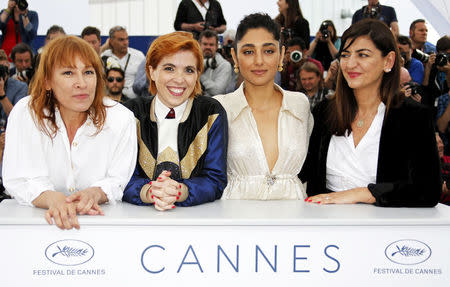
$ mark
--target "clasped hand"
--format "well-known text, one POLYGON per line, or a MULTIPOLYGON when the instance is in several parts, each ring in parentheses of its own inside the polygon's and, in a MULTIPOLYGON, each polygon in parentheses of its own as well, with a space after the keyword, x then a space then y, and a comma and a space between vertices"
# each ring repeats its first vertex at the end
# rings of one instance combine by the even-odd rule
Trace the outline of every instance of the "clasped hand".
POLYGON ((84 214, 93 215, 104 215, 104 214, 99 204, 105 201, 106 196, 100 187, 91 187, 76 192, 69 196, 66 196, 60 192, 50 191, 47 199, 48 209, 45 214, 45 218, 48 223, 51 224, 55 223, 60 229, 70 229, 74 228, 79 229, 80 227, 77 216, 77 214, 84 215, 84 214))
POLYGON ((181 184, 178 182, 170 178, 172 172, 168 171, 163 171, 158 177, 156 181, 150 181, 150 187, 147 192, 147 198, 153 199, 155 208, 160 211, 163 211, 175 208, 174 203, 180 198, 181 194, 181 184))

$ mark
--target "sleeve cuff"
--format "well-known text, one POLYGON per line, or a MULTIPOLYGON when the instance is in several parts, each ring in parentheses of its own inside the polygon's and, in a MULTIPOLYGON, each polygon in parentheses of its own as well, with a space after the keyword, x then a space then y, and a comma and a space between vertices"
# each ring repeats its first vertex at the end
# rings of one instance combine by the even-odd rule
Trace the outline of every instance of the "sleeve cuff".
POLYGON ((153 199, 148 197, 148 192, 151 186, 148 184, 144 184, 142 188, 141 189, 140 194, 140 198, 142 201, 142 202, 150 204, 154 203, 153 199))

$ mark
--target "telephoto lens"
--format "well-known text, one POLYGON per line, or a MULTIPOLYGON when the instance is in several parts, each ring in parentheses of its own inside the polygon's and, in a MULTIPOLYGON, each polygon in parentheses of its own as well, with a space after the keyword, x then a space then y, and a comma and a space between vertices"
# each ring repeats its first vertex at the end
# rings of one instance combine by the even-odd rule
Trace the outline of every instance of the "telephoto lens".
POLYGON ((419 60, 423 63, 427 63, 429 59, 429 55, 417 49, 413 49, 411 56, 419 60))

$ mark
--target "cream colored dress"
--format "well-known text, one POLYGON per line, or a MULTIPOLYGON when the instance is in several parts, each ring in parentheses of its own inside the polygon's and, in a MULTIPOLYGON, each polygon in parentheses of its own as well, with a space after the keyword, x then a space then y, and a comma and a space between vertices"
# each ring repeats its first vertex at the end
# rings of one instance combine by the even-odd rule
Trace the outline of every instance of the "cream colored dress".
POLYGON ((307 154, 309 139, 313 126, 313 120, 308 99, 303 93, 285 91, 278 86, 276 86, 283 94, 282 104, 278 118, 278 144, 279 154, 278 159, 271 173, 270 172, 254 117, 245 97, 242 84, 235 92, 215 97, 223 106, 227 112, 229 128, 229 136, 227 166, 228 184, 224 191, 222 199, 249 199, 266 200, 289 199, 303 199, 305 195, 305 190, 297 175, 301 169, 307 154))

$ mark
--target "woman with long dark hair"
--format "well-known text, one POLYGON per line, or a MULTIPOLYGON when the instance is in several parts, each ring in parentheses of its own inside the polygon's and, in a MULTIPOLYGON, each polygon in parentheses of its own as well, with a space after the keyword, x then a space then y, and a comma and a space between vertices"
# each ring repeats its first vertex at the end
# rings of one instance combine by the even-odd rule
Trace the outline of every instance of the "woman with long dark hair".
POLYGON ((406 98, 399 91, 399 81, 400 73, 399 54, 395 39, 387 26, 378 20, 367 19, 354 24, 343 34, 340 55, 340 68, 335 96, 330 100, 321 102, 314 111, 315 125, 311 137, 307 159, 301 174, 301 179, 307 182, 308 202, 325 204, 338 203, 367 203, 383 206, 431 207, 437 204, 441 192, 440 169, 431 111, 416 102, 406 98))
POLYGON ((298 0, 278 0, 277 4, 279 8, 279 15, 275 18, 275 22, 279 24, 281 28, 281 41, 284 45, 291 39, 295 37, 299 37, 303 39, 308 49, 309 49, 310 37, 310 32, 309 25, 308 21, 304 18, 298 0))

